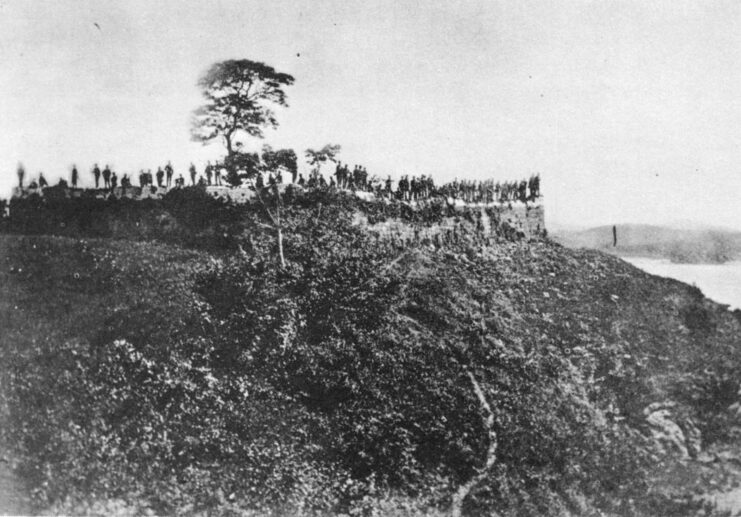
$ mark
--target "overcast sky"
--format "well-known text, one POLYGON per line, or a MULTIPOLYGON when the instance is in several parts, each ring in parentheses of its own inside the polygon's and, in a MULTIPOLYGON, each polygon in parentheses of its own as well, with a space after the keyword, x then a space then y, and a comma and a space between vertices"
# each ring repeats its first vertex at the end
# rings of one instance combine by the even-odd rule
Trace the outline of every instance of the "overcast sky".
POLYGON ((741 228, 741 1, 448 1, 183 1, 0 1, 0 197, 9 195, 19 160, 34 177, 40 170, 55 180, 76 163, 89 183, 92 163, 110 163, 118 172, 133 172, 172 161, 178 174, 193 160, 198 167, 224 152, 219 146, 206 147, 190 141, 189 118, 201 100, 195 81, 214 61, 237 58, 262 61, 297 78, 287 92, 290 108, 279 113, 280 128, 265 135, 269 144, 301 150, 330 143, 342 144, 341 160, 366 165, 371 174, 432 174, 437 181, 465 178, 519 179, 538 171, 543 177, 548 223, 586 226, 627 222, 661 223, 684 220, 741 228))

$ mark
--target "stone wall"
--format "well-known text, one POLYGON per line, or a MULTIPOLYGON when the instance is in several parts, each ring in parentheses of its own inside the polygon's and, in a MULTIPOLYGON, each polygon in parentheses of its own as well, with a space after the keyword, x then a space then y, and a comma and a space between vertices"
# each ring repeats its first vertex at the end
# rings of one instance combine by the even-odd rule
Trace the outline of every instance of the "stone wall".
POLYGON ((365 214, 356 211, 354 224, 361 226, 383 238, 393 239, 408 242, 422 241, 426 240, 437 242, 469 237, 488 239, 503 238, 511 240, 530 240, 546 236, 543 204, 531 205, 501 205, 497 204, 481 205, 470 205, 456 204, 453 209, 454 215, 445 216, 439 223, 415 223, 392 217, 381 222, 370 222, 365 214))
MULTIPOLYGON (((366 205, 365 209, 358 209, 355 214, 354 222, 381 237, 409 242, 431 241, 442 242, 464 238, 482 239, 503 238, 510 240, 535 239, 545 235, 544 211, 541 197, 538 204, 511 203, 467 204, 457 199, 437 197, 416 202, 405 202, 393 201, 386 198, 377 199, 372 193, 345 191, 346 195, 353 196, 366 205), (382 209, 377 211, 374 206, 382 209)), ((78 198, 91 199, 126 198, 134 200, 162 199, 168 189, 155 187, 129 187, 124 190, 120 186, 113 190, 95 189, 78 189, 55 186, 42 189, 14 189, 14 197, 24 198, 36 193, 43 198, 72 199, 78 198)), ((248 204, 256 198, 253 189, 210 186, 204 189, 209 196, 236 204, 248 204)), ((302 187, 294 186, 300 194, 302 187)), ((281 185, 281 191, 288 185, 281 185)))

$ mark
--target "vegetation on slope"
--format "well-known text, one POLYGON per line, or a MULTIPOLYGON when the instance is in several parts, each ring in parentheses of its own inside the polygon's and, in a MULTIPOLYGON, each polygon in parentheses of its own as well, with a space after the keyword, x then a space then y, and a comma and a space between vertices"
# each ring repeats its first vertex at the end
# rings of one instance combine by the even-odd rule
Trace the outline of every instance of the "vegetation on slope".
POLYGON ((456 492, 473 480, 462 506, 465 514, 539 515, 576 514, 663 515, 693 514, 704 506, 678 488, 656 482, 658 474, 676 464, 674 452, 655 440, 645 412, 652 403, 673 404, 672 420, 687 433, 698 426, 706 445, 728 439, 739 386, 739 320, 687 285, 648 275, 615 258, 595 252, 567 250, 551 242, 474 244, 396 248, 353 227, 348 206, 305 201, 283 208, 285 267, 279 266, 275 233, 256 212, 246 215, 251 231, 236 242, 234 252, 217 254, 179 248, 171 244, 29 236, 2 236, 0 313, 4 439, 12 445, 39 506, 66 512, 152 511, 163 514, 416 514, 448 511, 456 492))

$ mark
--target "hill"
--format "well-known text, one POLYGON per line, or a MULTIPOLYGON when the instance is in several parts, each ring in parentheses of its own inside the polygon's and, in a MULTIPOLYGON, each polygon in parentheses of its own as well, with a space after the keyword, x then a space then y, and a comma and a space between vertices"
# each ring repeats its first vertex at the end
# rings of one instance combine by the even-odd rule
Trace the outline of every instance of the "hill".
POLYGON ((205 248, 169 239, 121 239, 35 235, 0 235, 0 362, 2 370, 2 437, 38 508, 58 513, 272 515, 431 515, 460 510, 469 515, 694 515, 709 508, 697 495, 739 482, 729 449, 734 442, 741 362, 741 317, 704 298, 697 289, 672 280, 650 276, 615 257, 588 250, 570 250, 547 240, 486 242, 466 233, 447 243, 403 244, 353 224, 354 205, 312 201, 283 207, 284 266, 280 264, 276 232, 258 212, 243 215, 226 248, 205 248))
POLYGON ((604 226, 583 230, 565 230, 554 233, 553 238, 564 245, 573 248, 582 247, 596 249, 621 256, 638 256, 663 258, 682 263, 720 263, 741 258, 741 232, 715 228, 677 228, 649 225, 626 224, 617 226, 617 246, 613 246, 613 226, 604 226))

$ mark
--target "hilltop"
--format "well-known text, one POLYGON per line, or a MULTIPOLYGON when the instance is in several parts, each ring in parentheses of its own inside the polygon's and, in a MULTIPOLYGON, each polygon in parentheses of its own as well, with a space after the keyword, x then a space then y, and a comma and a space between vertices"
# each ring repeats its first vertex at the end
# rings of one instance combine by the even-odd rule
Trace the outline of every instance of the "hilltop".
POLYGON ((741 232, 721 228, 699 227, 673 227, 633 224, 617 225, 617 246, 613 246, 613 226, 604 226, 581 230, 564 230, 553 233, 553 238, 564 245, 573 248, 591 248, 622 256, 636 256, 664 258, 681 263, 720 263, 741 258, 741 232))
POLYGON ((124 211, 120 224, 70 226, 57 219, 53 232, 0 234, 0 298, 3 437, 39 508, 65 513, 127 513, 251 515, 391 514, 402 515, 443 514, 458 500, 465 515, 694 515, 709 508, 696 496, 740 481, 733 466, 741 359, 741 317, 708 300, 695 287, 647 274, 613 256, 590 250, 571 250, 535 234, 528 239, 503 231, 482 239, 480 210, 458 213, 455 234, 445 238, 387 238, 377 232, 394 218, 429 225, 448 217, 435 209, 393 216, 365 206, 366 225, 356 224, 362 201, 315 196, 285 206, 281 214, 285 264, 281 266, 275 229, 259 210, 235 212, 223 205, 209 205, 189 217, 173 205, 153 205, 159 230, 134 232, 143 221, 124 211), (183 237, 195 227, 204 241, 183 237), (93 236, 112 227, 119 233, 93 236))

